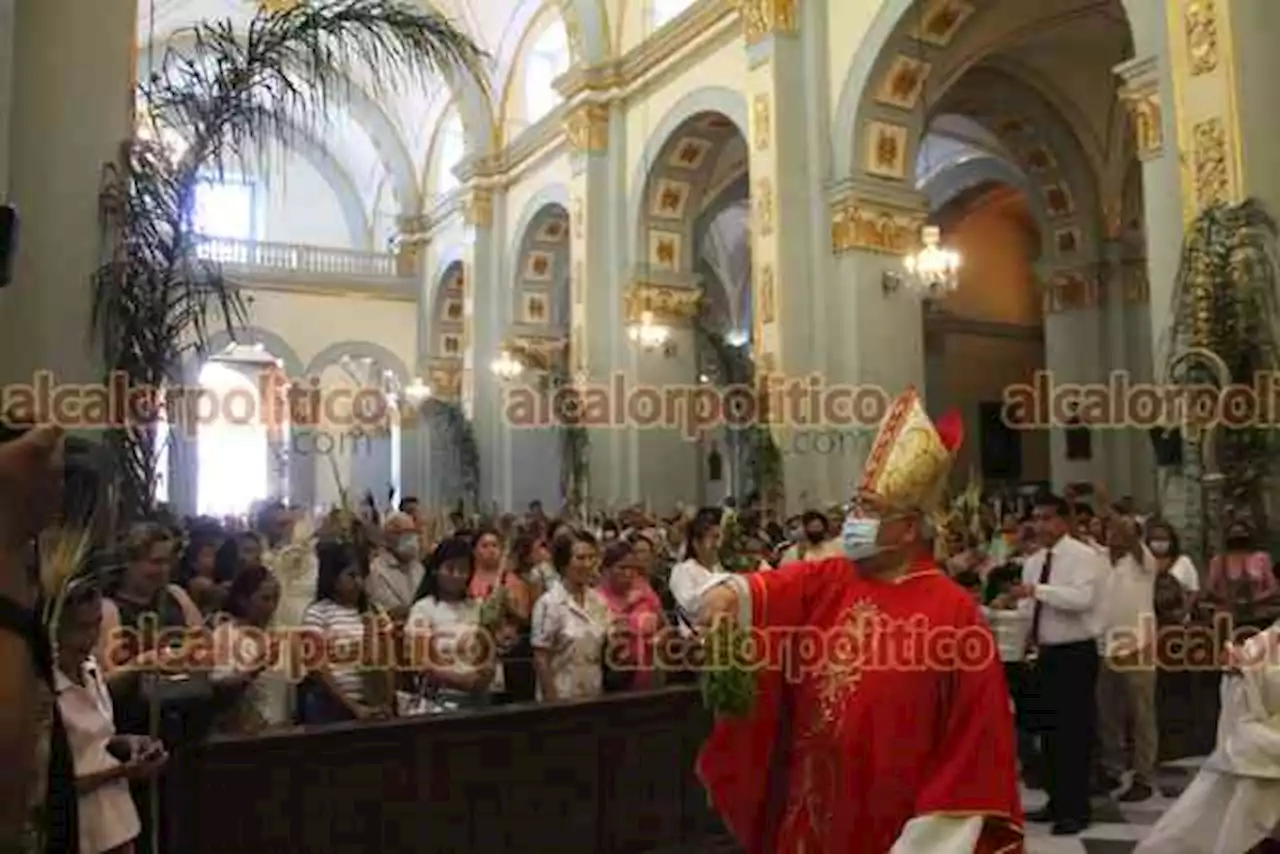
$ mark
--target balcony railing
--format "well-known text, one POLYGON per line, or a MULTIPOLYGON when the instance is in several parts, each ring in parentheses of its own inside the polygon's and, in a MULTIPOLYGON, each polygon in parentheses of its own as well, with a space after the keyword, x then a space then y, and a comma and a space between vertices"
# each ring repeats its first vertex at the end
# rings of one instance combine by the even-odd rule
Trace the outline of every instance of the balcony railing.
POLYGON ((337 276, 394 278, 398 276, 397 257, 393 254, 304 245, 218 238, 203 238, 197 249, 198 257, 227 266, 293 273, 337 276))

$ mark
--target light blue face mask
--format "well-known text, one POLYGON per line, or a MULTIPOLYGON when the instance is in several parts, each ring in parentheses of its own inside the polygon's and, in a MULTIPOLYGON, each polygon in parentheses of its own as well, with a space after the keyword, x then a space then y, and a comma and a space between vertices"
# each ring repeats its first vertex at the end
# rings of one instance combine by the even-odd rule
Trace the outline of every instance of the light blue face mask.
POLYGON ((865 560, 876 555, 882 549, 877 543, 880 519, 850 516, 843 523, 841 535, 842 546, 845 556, 852 561, 865 560))

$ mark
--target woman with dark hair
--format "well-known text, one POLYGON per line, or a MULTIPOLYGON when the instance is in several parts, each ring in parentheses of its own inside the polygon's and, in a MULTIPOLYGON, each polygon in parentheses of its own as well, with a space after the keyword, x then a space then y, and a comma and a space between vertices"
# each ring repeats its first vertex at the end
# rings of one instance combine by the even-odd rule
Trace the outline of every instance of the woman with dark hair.
POLYGON ((218 556, 225 542, 219 530, 192 530, 188 543, 184 546, 174 577, 174 582, 186 590, 203 614, 213 614, 222 607, 231 578, 229 573, 219 574, 218 556))
POLYGON ((217 685, 234 691, 215 726, 223 732, 257 733, 267 727, 288 724, 293 718, 293 693, 288 674, 289 649, 268 632, 280 599, 280 585, 269 571, 260 565, 242 570, 230 584, 223 616, 214 629, 212 646, 217 655, 213 677, 217 685))
POLYGON ((368 572, 367 559, 360 549, 345 541, 330 540, 318 543, 316 549, 318 564, 316 598, 303 614, 303 626, 319 633, 328 657, 309 673, 300 696, 300 711, 303 722, 313 724, 384 717, 389 713, 392 696, 386 696, 389 689, 378 682, 389 680, 393 673, 384 669, 372 669, 371 653, 377 649, 374 636, 385 629, 365 593, 364 582, 368 572))
POLYGON ((213 577, 217 583, 228 583, 244 568, 262 564, 263 546, 260 537, 252 531, 242 531, 222 542, 216 553, 214 564, 213 577))
POLYGON ((532 607, 532 591, 527 581, 504 565, 503 542, 500 533, 494 527, 481 527, 473 538, 472 575, 468 590, 469 596, 481 603, 481 624, 493 637, 504 665, 495 676, 492 691, 503 694, 503 700, 525 700, 534 698, 534 678, 529 661, 531 651, 527 645, 532 607), (516 678, 515 684, 508 686, 507 679, 516 678))
POLYGON ((712 508, 707 508, 698 512, 688 524, 686 559, 672 568, 669 586, 682 622, 682 633, 689 634, 697 621, 698 604, 703 593, 726 576, 719 559, 722 531, 719 512, 712 508))
POLYGON ((79 854, 132 854, 142 828, 138 812, 130 793, 129 782, 145 783, 158 774, 168 758, 163 744, 142 735, 116 735, 111 697, 92 653, 98 642, 102 619, 101 593, 93 579, 84 578, 72 582, 65 595, 54 630, 56 655, 54 680, 58 706, 73 756, 76 789, 78 793, 79 854))
POLYGON ((1179 625, 1186 622, 1195 599, 1200 589, 1199 576, 1190 558, 1181 552, 1180 541, 1174 527, 1162 519, 1152 519, 1146 524, 1145 541, 1157 571, 1154 596, 1156 620, 1162 625, 1179 625))
POLYGON ((599 552, 597 541, 587 532, 576 531, 555 541, 551 557, 563 580, 540 599, 534 607, 532 638, 534 665, 537 676, 539 700, 548 701, 594 697, 601 694, 603 687, 603 648, 611 619, 608 606, 601 594, 591 587, 599 552))
POLYGON ((550 561, 550 554, 545 541, 535 530, 518 535, 512 546, 511 553, 512 566, 515 572, 529 583, 531 602, 536 602, 549 588, 559 580, 550 561))
POLYGON ((467 596, 473 572, 473 548, 470 538, 455 536, 442 541, 430 557, 406 624, 406 635, 410 664, 420 675, 420 695, 446 710, 487 705, 498 666, 493 645, 480 624, 480 601, 467 596))
POLYGON ((654 683, 654 639, 665 623, 661 602, 643 578, 644 571, 639 553, 630 542, 620 540, 606 546, 602 561, 602 584, 599 591, 609 607, 616 633, 608 648, 605 661, 607 690, 628 690, 650 688, 654 683))

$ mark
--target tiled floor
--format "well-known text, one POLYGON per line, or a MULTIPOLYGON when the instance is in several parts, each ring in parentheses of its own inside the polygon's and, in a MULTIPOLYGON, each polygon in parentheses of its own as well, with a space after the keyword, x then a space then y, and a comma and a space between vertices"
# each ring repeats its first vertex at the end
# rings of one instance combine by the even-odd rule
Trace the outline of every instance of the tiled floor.
MULTIPOLYGON (((1162 794, 1143 803, 1121 805, 1108 798, 1095 799, 1093 806, 1094 824, 1077 837, 1052 837, 1046 825, 1029 824, 1027 829, 1028 839, 1027 854, 1130 854, 1149 829, 1190 782, 1202 759, 1186 759, 1169 763, 1161 768, 1158 784, 1162 794)), ((1023 790, 1023 803, 1028 811, 1041 807, 1045 799, 1044 792, 1023 790)))

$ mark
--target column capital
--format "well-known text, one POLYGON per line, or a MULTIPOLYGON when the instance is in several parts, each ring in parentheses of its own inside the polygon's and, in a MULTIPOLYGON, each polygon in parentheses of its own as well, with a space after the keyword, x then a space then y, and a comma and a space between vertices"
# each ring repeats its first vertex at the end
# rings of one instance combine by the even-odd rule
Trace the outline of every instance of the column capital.
POLYGON ((467 225, 478 228, 487 228, 492 224, 493 204, 493 192, 491 188, 485 187, 474 187, 469 190, 463 201, 463 215, 464 221, 467 225))
POLYGON ((745 41, 748 47, 759 44, 769 37, 780 35, 795 35, 798 31, 798 0, 738 0, 745 41))
POLYGON ((1131 60, 1114 67, 1113 72, 1121 78, 1122 84, 1117 94, 1130 114, 1135 139, 1136 151, 1141 160, 1148 161, 1161 157, 1164 147, 1163 118, 1159 81, 1159 65, 1156 57, 1152 56, 1131 60))
POLYGON ((462 398, 463 360, 459 357, 430 357, 426 359, 421 373, 425 375, 426 383, 431 390, 432 397, 444 401, 457 401, 462 398))
POLYGON ((831 202, 830 219, 832 250, 835 255, 857 250, 904 256, 919 247, 921 229, 926 219, 925 211, 920 205, 901 200, 892 201, 852 192, 839 196, 831 202))
POLYGON ((586 102, 574 106, 567 115, 565 121, 565 132, 572 150, 577 153, 601 153, 608 149, 610 110, 609 104, 594 102, 586 102))
POLYGON ((643 312, 650 312, 658 322, 685 323, 696 317, 701 308, 702 288, 700 280, 696 277, 657 277, 646 274, 639 274, 632 279, 625 289, 623 297, 625 322, 630 323, 639 320, 643 312))

